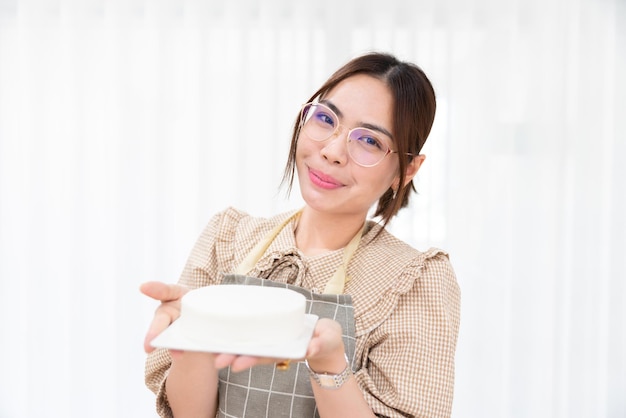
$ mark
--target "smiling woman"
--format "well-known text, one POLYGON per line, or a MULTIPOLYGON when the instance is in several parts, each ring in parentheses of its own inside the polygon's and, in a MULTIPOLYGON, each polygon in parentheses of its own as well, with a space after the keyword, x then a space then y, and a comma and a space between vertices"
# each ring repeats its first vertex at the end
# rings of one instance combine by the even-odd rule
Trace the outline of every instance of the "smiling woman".
POLYGON ((459 289, 446 253, 440 250, 417 251, 385 230, 384 225, 408 202, 411 183, 425 157, 419 154, 434 120, 435 98, 432 86, 421 69, 387 54, 371 53, 355 58, 342 67, 316 92, 297 117, 284 179, 290 189, 296 169, 304 205, 300 210, 264 219, 231 208, 214 217, 197 242, 178 284, 148 283, 142 289, 145 294, 162 302, 146 338, 149 355, 146 369, 148 386, 158 395, 158 412, 163 416, 220 416, 254 417, 263 416, 324 417, 411 416, 448 417, 451 413, 454 382, 454 360, 460 313, 459 289), (271 364, 290 360, 276 356, 261 357, 208 350, 204 353, 153 351, 149 342, 179 317, 181 299, 188 288, 217 285, 233 279, 223 272, 241 273, 249 285, 280 284, 308 295, 310 311, 320 317, 304 355, 305 366, 276 372, 271 364), (367 219, 369 211, 377 202, 383 225, 367 219), (280 392, 281 399, 254 394, 280 392))

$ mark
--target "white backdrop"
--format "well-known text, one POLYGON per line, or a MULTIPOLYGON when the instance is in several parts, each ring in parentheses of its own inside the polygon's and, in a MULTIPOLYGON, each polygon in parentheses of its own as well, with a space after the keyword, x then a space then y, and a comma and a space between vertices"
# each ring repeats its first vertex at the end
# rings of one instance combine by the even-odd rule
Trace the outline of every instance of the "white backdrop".
POLYGON ((200 230, 213 214, 230 204, 263 216, 300 205, 296 190, 289 201, 278 190, 293 120, 301 104, 335 68, 362 51, 385 50, 421 65, 437 89, 439 108, 433 132, 424 150, 428 157, 417 182, 420 194, 391 227, 397 234, 419 248, 435 245, 449 250, 464 296, 453 417, 626 417, 626 167, 626 4, 623 0, 439 1, 276 1, 0 0, 0 359, 0 417, 153 417, 153 395, 144 387, 142 339, 155 305, 138 294, 139 283, 148 280, 175 281, 200 230))

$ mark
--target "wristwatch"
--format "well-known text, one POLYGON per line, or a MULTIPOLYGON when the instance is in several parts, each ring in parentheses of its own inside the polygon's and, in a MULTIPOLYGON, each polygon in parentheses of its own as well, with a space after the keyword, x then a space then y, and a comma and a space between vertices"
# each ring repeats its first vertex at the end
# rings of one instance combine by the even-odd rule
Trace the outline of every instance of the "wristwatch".
POLYGON ((341 388, 343 384, 347 381, 352 373, 347 355, 344 352, 344 356, 346 361, 346 368, 342 372, 338 374, 320 373, 313 371, 309 365, 307 360, 305 358, 305 363, 310 375, 316 382, 320 387, 327 389, 337 389, 341 388))

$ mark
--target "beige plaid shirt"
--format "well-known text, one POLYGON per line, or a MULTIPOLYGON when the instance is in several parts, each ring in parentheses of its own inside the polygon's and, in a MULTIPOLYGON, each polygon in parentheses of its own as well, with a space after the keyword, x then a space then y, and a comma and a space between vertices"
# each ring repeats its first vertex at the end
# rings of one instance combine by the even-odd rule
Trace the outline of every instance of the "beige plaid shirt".
MULTIPOLYGON (((459 326, 460 294, 455 275, 445 252, 434 248, 421 253, 399 240, 385 230, 376 238, 380 226, 369 220, 363 237, 348 266, 348 282, 344 291, 353 298, 356 332, 355 377, 373 411, 382 417, 450 417, 454 382, 454 356, 459 326)), ((293 213, 285 213, 269 219, 255 218, 231 207, 213 217, 199 238, 182 273, 179 283, 194 288, 219 283, 224 273, 232 272, 256 244, 270 231, 293 213)), ((288 226, 281 231, 249 275, 297 285, 321 294, 328 281, 342 261, 343 251, 339 250, 312 257, 303 256, 296 247, 293 228, 288 226)), ((163 416, 171 416, 165 393, 164 384, 171 361, 167 350, 157 349, 148 356, 146 364, 146 384, 157 396, 157 411, 163 416)))

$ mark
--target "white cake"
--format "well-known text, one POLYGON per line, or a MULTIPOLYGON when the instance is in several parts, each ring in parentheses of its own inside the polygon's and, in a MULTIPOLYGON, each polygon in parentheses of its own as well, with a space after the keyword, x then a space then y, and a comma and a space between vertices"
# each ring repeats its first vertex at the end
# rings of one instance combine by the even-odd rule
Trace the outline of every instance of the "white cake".
POLYGON ((181 300, 180 331, 189 339, 201 343, 214 343, 238 345, 272 345, 294 340, 302 334, 305 318, 306 300, 304 296, 290 289, 249 285, 214 285, 196 289, 187 293, 181 300))

